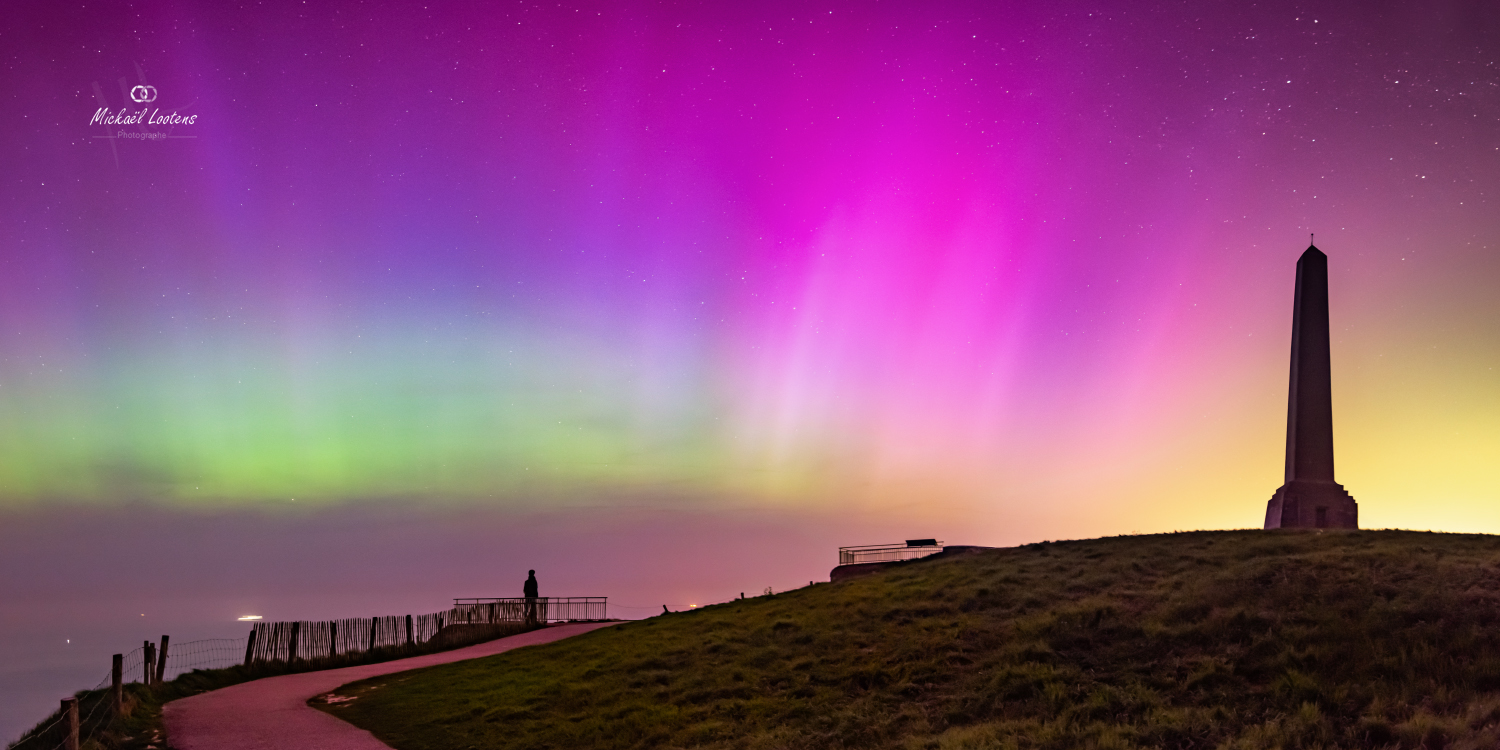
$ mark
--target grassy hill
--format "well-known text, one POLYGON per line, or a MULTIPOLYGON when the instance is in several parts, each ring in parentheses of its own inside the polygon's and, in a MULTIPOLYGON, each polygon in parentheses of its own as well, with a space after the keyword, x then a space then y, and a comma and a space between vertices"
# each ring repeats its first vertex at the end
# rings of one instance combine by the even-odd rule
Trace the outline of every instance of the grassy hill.
POLYGON ((1050 543, 914 562, 882 574, 636 622, 546 646, 356 683, 339 691, 354 700, 320 706, 401 750, 436 748, 1157 748, 1500 747, 1500 537, 1391 531, 1328 532, 1236 531, 1125 537, 1050 543))

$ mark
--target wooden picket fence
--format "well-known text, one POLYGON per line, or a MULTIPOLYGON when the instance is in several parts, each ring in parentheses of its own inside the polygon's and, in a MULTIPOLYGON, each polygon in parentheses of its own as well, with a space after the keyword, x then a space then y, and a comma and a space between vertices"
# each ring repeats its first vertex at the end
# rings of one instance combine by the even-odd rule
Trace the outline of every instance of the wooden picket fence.
POLYGON ((342 619, 331 621, 307 621, 255 623, 246 644, 244 663, 332 660, 383 649, 416 650, 424 646, 448 648, 480 642, 521 630, 531 625, 562 621, 605 620, 605 599, 601 597, 575 597, 571 598, 507 599, 480 599, 458 600, 453 608, 433 614, 342 619))
POLYGON ((378 649, 413 647, 430 641, 445 625, 444 613, 435 614, 342 619, 333 621, 309 621, 258 623, 254 626, 247 644, 245 663, 318 659, 362 653, 378 649))

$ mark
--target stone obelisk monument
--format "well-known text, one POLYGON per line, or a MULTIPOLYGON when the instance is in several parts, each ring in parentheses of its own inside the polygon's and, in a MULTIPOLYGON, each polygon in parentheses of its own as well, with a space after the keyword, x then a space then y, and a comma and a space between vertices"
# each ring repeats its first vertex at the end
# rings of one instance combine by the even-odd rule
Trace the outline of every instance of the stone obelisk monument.
POLYGON ((1268 503, 1264 528, 1359 528, 1357 503, 1334 478, 1327 256, 1312 245, 1300 257, 1297 268, 1293 322, 1285 481, 1268 503))

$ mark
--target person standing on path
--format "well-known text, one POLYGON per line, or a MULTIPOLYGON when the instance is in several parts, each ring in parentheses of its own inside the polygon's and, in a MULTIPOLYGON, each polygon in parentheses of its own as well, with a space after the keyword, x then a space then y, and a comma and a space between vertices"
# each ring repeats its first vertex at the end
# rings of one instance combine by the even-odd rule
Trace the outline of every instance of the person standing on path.
POLYGON ((536 625, 538 621, 537 613, 538 585, 534 570, 528 570, 528 577, 523 586, 523 595, 525 599, 525 621, 527 625, 536 625))

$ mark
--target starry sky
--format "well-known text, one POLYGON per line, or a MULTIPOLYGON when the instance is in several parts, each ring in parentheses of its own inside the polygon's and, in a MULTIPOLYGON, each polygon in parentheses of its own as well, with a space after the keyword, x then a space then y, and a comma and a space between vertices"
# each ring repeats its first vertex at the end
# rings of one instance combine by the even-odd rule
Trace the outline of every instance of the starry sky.
POLYGON ((30 517, 75 508, 300 514, 384 506, 522 513, 650 508, 853 518, 975 543, 1258 524, 1281 477, 1293 268, 1311 233, 1330 258, 1337 469, 1370 526, 1500 531, 1500 294, 1500 9, 1489 3, 840 3, 554 3, 434 4, 20 3, 3 23, 1 83, 8 121, 0 153, 0 513, 30 517), (192 125, 91 125, 99 108, 197 116, 192 125), (133 87, 153 86, 155 102, 130 102, 133 87))

